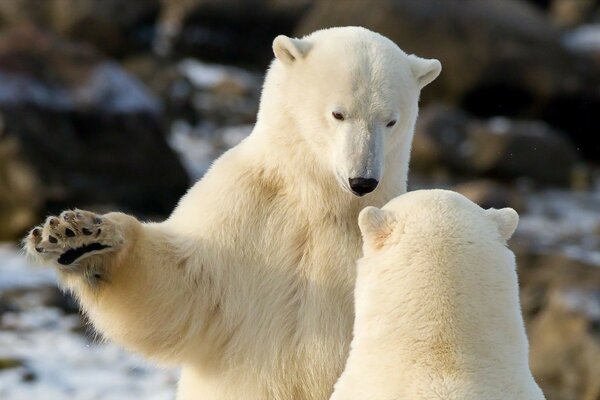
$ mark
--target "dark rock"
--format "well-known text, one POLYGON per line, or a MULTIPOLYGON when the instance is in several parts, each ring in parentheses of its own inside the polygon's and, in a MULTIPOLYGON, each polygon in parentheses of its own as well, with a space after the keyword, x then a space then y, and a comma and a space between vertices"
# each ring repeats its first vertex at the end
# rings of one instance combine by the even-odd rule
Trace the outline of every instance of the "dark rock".
POLYGON ((23 361, 19 359, 11 358, 0 358, 0 370, 6 369, 15 368, 19 367, 23 365, 23 361))
POLYGON ((593 159, 600 159, 600 139, 592 133, 600 130, 600 119, 596 117, 596 110, 600 109, 600 70, 597 62, 588 57, 573 53, 563 45, 560 31, 540 8, 515 0, 498 1, 494 0, 467 1, 457 0, 377 0, 371 1, 351 0, 340 3, 334 0, 317 0, 295 31, 299 36, 324 27, 352 25, 364 26, 387 36, 408 52, 440 59, 444 68, 439 78, 423 92, 423 101, 436 100, 459 106, 480 117, 503 116, 545 120, 569 135, 585 155, 593 159))
POLYGON ((65 207, 105 204, 112 204, 142 213, 168 213, 188 186, 188 178, 178 159, 166 143, 160 103, 141 83, 126 73, 116 64, 104 59, 87 46, 62 41, 29 26, 0 36, 0 114, 3 118, 6 138, 17 142, 21 158, 27 162, 42 186, 39 194, 45 201, 45 210, 54 212, 65 207))
POLYGON ((306 10, 311 0, 292 1, 288 0, 187 0, 177 1, 163 0, 157 44, 157 51, 164 54, 169 53, 177 55, 196 56, 208 60, 238 64, 250 64, 264 66, 272 59, 271 43, 274 37, 280 34, 291 34, 297 22, 306 10))
POLYGON ((24 232, 38 220, 43 200, 39 193, 40 185, 33 170, 19 155, 18 142, 9 138, 2 140, 3 133, 0 127, 0 222, 0 241, 16 240, 21 238, 24 232))
POLYGON ((75 1, 67 0, 12 0, 0 2, 0 24, 5 27, 10 27, 25 22, 31 22, 43 28, 55 32, 64 37, 91 44, 96 48, 112 56, 118 57, 138 51, 151 50, 154 38, 156 22, 160 11, 159 0, 79 0, 75 1))
POLYGON ((413 157, 415 167, 430 168, 435 164, 441 164, 468 176, 487 176, 511 178, 529 178, 541 183, 564 184, 570 183, 572 172, 579 162, 579 157, 573 145, 560 133, 541 122, 516 121, 505 118, 494 118, 486 121, 472 118, 466 113, 449 108, 432 106, 424 110, 417 124, 415 141, 418 148, 413 157), (552 164, 560 168, 548 168, 548 160, 552 160, 552 164))
POLYGON ((134 57, 125 61, 124 67, 133 74, 146 83, 153 93, 160 97, 163 102, 168 123, 183 120, 194 126, 200 122, 218 125, 234 125, 251 123, 255 122, 258 107, 262 78, 260 74, 235 67, 216 64, 211 64, 188 58, 178 62, 168 62, 152 57, 134 57))

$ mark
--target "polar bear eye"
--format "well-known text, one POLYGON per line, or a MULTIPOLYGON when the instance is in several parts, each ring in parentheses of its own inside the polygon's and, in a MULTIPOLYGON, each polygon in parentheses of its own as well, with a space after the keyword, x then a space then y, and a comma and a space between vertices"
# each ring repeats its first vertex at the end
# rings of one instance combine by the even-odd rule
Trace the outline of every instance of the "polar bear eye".
POLYGON ((396 123, 398 121, 394 120, 392 120, 388 122, 386 126, 387 127, 393 127, 396 123))
POLYGON ((332 111, 332 116, 337 120, 343 121, 345 118, 343 114, 339 112, 335 111, 333 113, 332 111))

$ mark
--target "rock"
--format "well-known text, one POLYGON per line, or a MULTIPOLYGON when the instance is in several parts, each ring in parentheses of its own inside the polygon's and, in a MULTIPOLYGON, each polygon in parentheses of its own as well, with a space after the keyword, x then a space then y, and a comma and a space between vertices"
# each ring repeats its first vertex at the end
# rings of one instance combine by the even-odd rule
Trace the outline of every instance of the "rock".
POLYGON ((39 27, 55 32, 64 37, 88 43, 108 54, 118 57, 137 51, 151 49, 155 30, 155 26, 160 10, 159 0, 79 0, 75 1, 67 0, 11 0, 0 2, 0 23, 5 27, 11 27, 27 21, 35 23, 39 27))
POLYGON ((19 158, 26 162, 41 185, 40 198, 44 200, 44 211, 56 212, 65 207, 110 204, 135 212, 164 214, 170 211, 187 188, 188 178, 178 159, 166 143, 160 102, 139 82, 114 63, 103 58, 87 46, 63 41, 29 26, 0 35, 0 114, 3 118, 5 134, 1 141, 10 140, 18 144, 19 158))
POLYGON ((513 178, 526 177, 545 184, 566 184, 570 182, 572 171, 579 163, 579 157, 572 144, 563 135, 542 122, 532 121, 516 121, 505 118, 494 118, 487 120, 474 119, 464 112, 444 107, 431 106, 425 109, 422 113, 416 127, 416 146, 420 147, 413 155, 415 167, 443 164, 463 174, 470 176, 495 176, 513 178), (561 168, 548 168, 548 159, 557 165, 561 168))
POLYGON ((527 324, 530 341, 530 364, 535 377, 549 400, 595 400, 600 394, 600 386, 597 378, 600 374, 600 365, 597 361, 600 356, 600 303, 600 268, 554 254, 536 254, 525 248, 519 248, 518 242, 513 242, 511 247, 516 248, 523 311, 527 324))
POLYGON ((444 70, 435 83, 425 89, 422 96, 425 103, 434 99, 464 108, 469 112, 481 117, 505 116, 544 120, 568 134, 586 156, 593 159, 600 159, 600 140, 592 132, 600 131, 600 119, 596 118, 596 110, 600 108, 600 76, 598 63, 586 56, 573 53, 562 44, 561 33, 543 11, 524 2, 515 0, 485 0, 465 2, 461 0, 379 0, 369 1, 353 0, 345 1, 342 6, 336 0, 315 0, 315 4, 301 21, 296 31, 297 36, 325 27, 350 25, 363 26, 387 36, 408 52, 441 60, 444 70))
POLYGON ((212 64, 207 64, 191 59, 187 59, 178 64, 178 70, 192 85, 194 90, 193 103, 196 110, 204 117, 220 125, 224 124, 235 125, 255 122, 259 101, 261 85, 261 77, 257 74, 253 74, 238 68, 212 64))
POLYGON ((452 190, 462 194, 483 208, 494 208, 498 209, 506 207, 511 207, 518 211, 524 210, 524 201, 521 195, 514 189, 491 180, 484 179, 474 180, 455 185, 452 190))
POLYGON ((194 126, 200 123, 219 126, 226 125, 234 125, 254 123, 257 114, 262 81, 262 75, 235 67, 202 62, 194 59, 185 59, 178 62, 168 62, 151 57, 136 57, 126 60, 124 67, 145 82, 155 95, 162 98, 168 123, 172 124, 182 120, 194 126))
POLYGON ((595 0, 550 0, 550 12, 551 16, 560 26, 571 27, 587 22, 589 22, 590 17, 594 16, 594 11, 597 11, 598 5, 595 0))
POLYGON ((0 222, 0 241, 19 240, 26 230, 38 221, 44 199, 39 196, 40 185, 34 172, 26 162, 19 157, 19 151, 17 143, 14 139, 2 139, 3 133, 0 128, 0 222))
POLYGON ((23 361, 19 359, 13 358, 0 358, 0 370, 6 369, 15 368, 19 367, 23 365, 23 361))
POLYGON ((163 0, 156 47, 158 54, 171 54, 197 57, 207 60, 238 64, 241 62, 259 65, 262 69, 272 58, 271 44, 274 37, 280 34, 290 34, 298 21, 312 0, 163 0))
POLYGON ((531 360, 531 368, 543 387, 548 399, 581 400, 594 400, 600 398, 600 383, 597 378, 600 374, 600 329, 600 291, 582 290, 574 287, 551 292, 548 306, 530 324, 531 360))

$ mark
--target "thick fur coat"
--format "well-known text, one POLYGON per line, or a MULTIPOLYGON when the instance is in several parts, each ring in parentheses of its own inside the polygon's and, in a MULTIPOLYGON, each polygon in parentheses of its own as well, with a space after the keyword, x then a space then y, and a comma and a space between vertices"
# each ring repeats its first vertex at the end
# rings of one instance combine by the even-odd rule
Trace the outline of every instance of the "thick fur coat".
POLYGON ((266 76, 257 123, 250 136, 219 158, 201 180, 184 196, 170 217, 162 223, 143 223, 119 212, 100 216, 82 211, 68 211, 32 230, 25 243, 29 255, 57 267, 66 286, 75 293, 96 329, 104 336, 138 353, 183 367, 178 396, 179 400, 327 400, 346 360, 353 322, 354 262, 360 256, 361 238, 356 221, 359 211, 367 205, 380 206, 405 191, 411 143, 421 89, 440 73, 440 62, 405 54, 391 40, 362 28, 348 27, 319 31, 298 40, 279 35, 272 44, 276 56, 266 76), (369 189, 350 184, 352 178, 368 179, 369 189))

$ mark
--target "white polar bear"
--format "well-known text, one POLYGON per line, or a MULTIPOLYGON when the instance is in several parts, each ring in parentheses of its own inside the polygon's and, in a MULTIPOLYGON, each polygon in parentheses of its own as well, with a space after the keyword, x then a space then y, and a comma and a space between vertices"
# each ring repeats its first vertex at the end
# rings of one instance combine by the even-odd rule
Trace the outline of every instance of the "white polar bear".
POLYGON ((484 210, 457 193, 441 190, 412 192, 398 197, 381 209, 367 207, 359 214, 359 223, 364 241, 364 257, 359 260, 356 283, 354 336, 346 368, 336 385, 331 400, 371 400, 394 399, 427 400, 536 400, 545 398, 533 378, 528 365, 528 344, 520 308, 514 254, 505 246, 518 224, 518 215, 512 208, 484 210))
POLYGON ((25 243, 28 253, 57 267, 66 286, 76 294, 97 331, 127 348, 183 367, 177 398, 188 400, 328 399, 345 362, 351 338, 353 318, 354 264, 360 253, 361 239, 356 222, 359 211, 367 205, 379 206, 405 191, 409 156, 421 88, 438 76, 441 63, 406 54, 391 41, 364 28, 346 27, 319 31, 298 40, 279 35, 273 43, 275 58, 266 77, 257 122, 251 135, 216 161, 208 173, 182 199, 172 215, 163 223, 141 223, 133 217, 115 212, 101 216, 81 211, 67 211, 32 230, 25 243))

